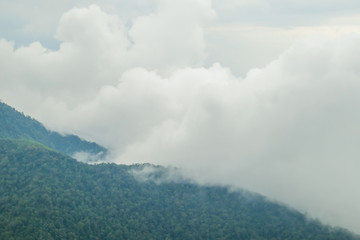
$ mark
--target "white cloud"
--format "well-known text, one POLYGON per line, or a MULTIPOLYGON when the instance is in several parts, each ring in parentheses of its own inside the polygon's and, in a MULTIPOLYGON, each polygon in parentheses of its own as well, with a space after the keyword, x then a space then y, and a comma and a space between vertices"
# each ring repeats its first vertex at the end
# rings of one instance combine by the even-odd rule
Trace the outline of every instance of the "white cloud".
POLYGON ((207 21, 214 17, 215 13, 211 7, 210 1, 206 0, 186 0, 184 1, 159 1, 158 13, 146 16, 142 16, 135 19, 129 34, 131 38, 135 43, 131 50, 132 54, 129 60, 134 61, 141 66, 145 66, 156 69, 172 69, 177 67, 200 64, 204 60, 205 56, 204 52, 205 46, 203 35, 202 25, 207 21))
POLYGON ((257 25, 237 24, 232 24, 212 26, 205 28, 205 35, 207 38, 208 49, 212 48, 205 63, 210 64, 215 61, 219 61, 228 67, 237 75, 244 76, 247 72, 253 68, 262 68, 274 59, 278 57, 295 42, 314 36, 326 36, 331 38, 335 38, 343 35, 355 33, 360 33, 360 26, 355 24, 351 25, 347 23, 352 22, 342 18, 341 19, 335 18, 321 25, 315 26, 308 26, 287 28, 277 27, 269 27, 257 25))
MULTIPOLYGON (((331 223, 338 224, 358 232, 360 211, 360 194, 357 188, 359 177, 357 173, 359 152, 357 145, 360 135, 358 125, 360 114, 357 104, 359 100, 359 67, 360 35, 349 30, 297 41, 274 61, 261 68, 253 69, 242 78, 235 77, 231 71, 222 64, 213 64, 209 67, 197 67, 204 59, 206 47, 203 26, 215 15, 209 1, 177 1, 174 6, 166 1, 159 1, 159 6, 153 14, 135 17, 130 28, 116 14, 108 14, 96 5, 73 9, 62 16, 56 34, 61 43, 59 50, 49 50, 37 41, 28 46, 15 49, 13 43, 4 39, 0 40, 0 93, 3 100, 17 107, 55 129, 70 131, 99 142, 113 149, 118 162, 148 162, 182 167, 200 182, 230 184, 253 190, 287 203, 331 223)), ((280 46, 278 52, 297 38, 290 34, 290 40, 280 46)), ((249 41, 261 37, 262 28, 249 41)), ((275 39, 276 34, 268 33, 275 39)), ((287 36, 285 31, 279 35, 287 36)))
POLYGON ((357 127, 360 117, 357 105, 360 95, 358 59, 360 36, 351 34, 336 38, 313 38, 297 43, 266 67, 250 71, 244 79, 235 78, 229 70, 217 64, 209 68, 186 68, 177 70, 166 79, 154 72, 139 68, 127 71, 120 79, 118 85, 103 87, 95 99, 65 114, 75 125, 78 132, 92 132, 93 137, 117 150, 119 163, 146 162, 178 166, 188 170, 199 182, 230 184, 253 190, 289 204, 329 223, 338 224, 358 232, 360 193, 356 190, 359 179, 357 172, 359 152, 357 144, 360 134, 357 127))
POLYGON ((130 1, 126 0, 66 0, 54 2, 50 2, 45 0, 38 0, 28 1, 24 0, 16 1, 4 0, 0 2, 0 17, 2 20, 0 24, 0 37, 11 37, 11 39, 16 40, 17 46, 26 45, 36 39, 42 42, 43 45, 50 46, 54 49, 57 47, 57 43, 53 38, 59 19, 64 13, 75 7, 79 8, 83 8, 93 4, 97 4, 110 13, 118 15, 124 22, 137 16, 151 12, 154 7, 155 0, 146 1, 142 0, 134 0, 130 1))
MULTIPOLYGON (((4 97, 15 104, 20 102, 10 93, 19 88, 31 89, 35 92, 26 93, 24 89, 24 94, 35 100, 37 95, 54 102, 53 98, 62 98, 69 108, 74 108, 77 104, 90 99, 105 84, 115 84, 122 73, 129 68, 139 66, 166 72, 179 66, 200 64, 203 59, 205 45, 201 25, 214 15, 209 1, 198 0, 196 1, 183 1, 177 4, 176 9, 182 9, 184 13, 174 15, 175 9, 165 1, 160 1, 158 12, 153 15, 135 18, 132 27, 128 30, 117 16, 108 14, 103 11, 96 5, 92 5, 86 8, 75 8, 62 15, 55 36, 61 43, 58 50, 48 50, 38 42, 15 49, 14 44, 4 39, 2 41, 2 59, 4 63, 0 68, 2 78, 7 80, 2 82, 4 97), (188 11, 189 7, 193 11, 188 11), (13 89, 9 90, 12 85, 13 89)), ((37 103, 29 103, 26 108, 35 111, 30 105, 37 105, 37 103)))

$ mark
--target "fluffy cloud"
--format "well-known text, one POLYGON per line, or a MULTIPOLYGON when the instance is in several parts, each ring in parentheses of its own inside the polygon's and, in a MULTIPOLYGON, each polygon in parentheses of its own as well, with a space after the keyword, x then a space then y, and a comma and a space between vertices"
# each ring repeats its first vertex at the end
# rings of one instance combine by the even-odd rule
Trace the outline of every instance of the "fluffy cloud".
POLYGON ((332 224, 339 224, 357 232, 360 213, 358 205, 360 194, 356 191, 359 178, 357 173, 359 152, 357 144, 360 137, 358 125, 360 112, 357 107, 360 86, 357 54, 360 37, 356 35, 348 35, 337 39, 317 38, 295 44, 277 59, 264 68, 251 70, 244 79, 234 77, 229 70, 218 64, 208 68, 189 68, 179 69, 166 78, 154 72, 140 68, 130 70, 123 74, 117 85, 110 85, 102 87, 95 99, 64 115, 75 123, 77 132, 92 132, 92 137, 114 149, 117 154, 116 161, 120 163, 149 162, 159 164, 180 166, 200 182, 229 184, 253 190, 296 207, 332 224))
POLYGON ((46 46, 54 49, 58 46, 58 42, 53 39, 53 36, 61 16, 66 12, 75 7, 80 8, 84 8, 92 4, 99 5, 109 13, 119 15, 122 20, 126 21, 135 17, 152 12, 155 6, 155 0, 134 0, 130 1, 126 0, 84 0, 80 1, 76 0, 66 0, 54 2, 50 2, 45 0, 38 0, 28 1, 24 0, 16 1, 4 0, 0 2, 0 14, 1 18, 0 27, 0 37, 8 37, 11 39, 16 41, 17 46, 26 45, 35 39, 42 42, 46 46))
MULTIPOLYGON (((55 36, 61 43, 58 50, 50 50, 46 48, 39 42, 34 42, 27 46, 15 48, 14 43, 1 39, 1 63, 0 70, 3 81, 1 83, 3 96, 15 105, 22 105, 12 93, 22 89, 27 97, 40 102, 45 98, 49 101, 57 101, 53 98, 63 99, 69 108, 74 108, 77 104, 90 99, 105 84, 115 84, 123 72, 129 68, 139 66, 166 72, 178 66, 190 66, 200 64, 204 57, 204 49, 205 45, 201 26, 214 15, 210 2, 206 0, 198 0, 196 1, 184 1, 176 4, 176 8, 164 1, 159 1, 158 11, 151 15, 136 17, 133 21, 131 28, 126 28, 119 17, 105 13, 96 5, 92 5, 86 8, 75 8, 66 13, 61 18, 55 36), (174 14, 176 9, 182 9, 182 14, 174 14), (32 89, 28 93, 26 89, 32 89)), ((26 108, 31 109, 30 103, 26 108)), ((31 105, 38 105, 34 101, 31 105)), ((33 113, 36 108, 32 108, 33 113)))
POLYGON ((358 149, 360 112, 357 106, 360 86, 357 54, 360 35, 348 35, 337 39, 315 38, 295 44, 265 68, 251 70, 245 78, 235 78, 227 68, 217 64, 209 68, 185 68, 175 71, 168 77, 164 77, 153 71, 137 68, 125 72, 116 85, 103 86, 94 99, 64 113, 58 110, 51 112, 61 114, 54 119, 49 116, 50 108, 44 108, 42 117, 47 123, 62 119, 62 129, 72 129, 82 135, 86 134, 112 148, 117 155, 111 158, 119 163, 152 162, 150 163, 179 166, 199 182, 229 184, 259 192, 307 212, 329 223, 342 225, 357 232, 360 213, 360 193, 356 190, 359 179, 357 170, 360 165, 357 159, 360 154, 358 149))
POLYGON ((242 78, 236 77, 229 69, 218 63, 206 67, 197 67, 204 59, 206 49, 202 26, 215 15, 208 0, 186 1, 172 5, 163 0, 154 14, 135 18, 131 27, 125 27, 117 16, 108 14, 95 5, 85 8, 76 8, 62 15, 56 35, 61 42, 59 50, 50 50, 35 42, 28 46, 15 49, 13 42, 0 40, 0 93, 3 100, 36 117, 54 129, 73 132, 105 145, 113 150, 112 160, 121 163, 147 162, 180 167, 199 182, 228 184, 256 191, 296 207, 326 221, 358 231, 360 219, 360 194, 356 186, 360 179, 356 171, 360 166, 358 160, 360 153, 357 146, 360 135, 358 124, 360 119, 359 100, 359 67, 360 35, 354 34, 310 38, 296 43, 265 67, 251 70, 242 78), (175 16, 175 10, 182 10, 175 16))
MULTIPOLYGON (((135 44, 131 50, 135 57, 136 61, 141 67, 145 66, 157 69, 171 69, 178 67, 198 64, 202 62, 205 56, 204 54, 205 44, 202 27, 204 23, 214 17, 215 13, 211 7, 210 1, 206 0, 187 0, 179 2, 177 1, 167 1, 161 0, 158 9, 158 13, 136 18, 129 34, 135 44)), ((131 56, 130 61, 133 60, 134 56, 131 56)))
MULTIPOLYGON (((56 35, 58 39, 62 41, 59 50, 53 51, 44 48, 39 42, 35 42, 29 45, 15 49, 14 44, 2 39, 1 61, 5 64, 1 64, 1 76, 3 80, 1 83, 3 95, 14 95, 8 91, 11 86, 11 92, 15 92, 19 88, 23 88, 31 90, 28 94, 37 96, 38 94, 41 98, 56 97, 68 100, 67 103, 75 103, 87 98, 103 84, 114 82, 122 70, 124 55, 128 44, 124 34, 124 30, 116 17, 108 15, 101 11, 98 6, 93 5, 85 9, 74 9, 64 15, 61 19, 56 35), (76 94, 81 90, 83 94, 76 94)), ((37 104, 37 102, 31 104, 37 104)))

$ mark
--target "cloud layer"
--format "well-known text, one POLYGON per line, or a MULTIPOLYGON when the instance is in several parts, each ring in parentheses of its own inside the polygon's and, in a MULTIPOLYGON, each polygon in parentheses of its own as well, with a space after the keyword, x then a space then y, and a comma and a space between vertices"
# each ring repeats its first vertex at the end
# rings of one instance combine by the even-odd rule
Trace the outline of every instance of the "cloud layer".
POLYGON ((307 212, 327 222, 341 225, 359 233, 360 197, 357 185, 360 179, 357 170, 360 166, 358 144, 360 137, 360 111, 357 105, 360 100, 360 35, 349 31, 337 35, 315 36, 296 42, 278 57, 262 68, 253 69, 241 78, 234 75, 230 69, 220 63, 215 63, 208 67, 201 67, 206 57, 206 40, 204 36, 204 25, 216 15, 209 0, 189 0, 170 5, 168 1, 158 1, 158 8, 153 14, 135 17, 129 27, 116 15, 108 14, 96 5, 70 10, 61 17, 55 36, 61 43, 59 50, 49 50, 37 42, 16 49, 13 43, 5 39, 0 40, 0 94, 2 99, 40 120, 53 129, 75 133, 103 144, 113 150, 112 160, 121 163, 151 162, 157 164, 179 166, 199 182, 228 184, 258 192, 307 212))

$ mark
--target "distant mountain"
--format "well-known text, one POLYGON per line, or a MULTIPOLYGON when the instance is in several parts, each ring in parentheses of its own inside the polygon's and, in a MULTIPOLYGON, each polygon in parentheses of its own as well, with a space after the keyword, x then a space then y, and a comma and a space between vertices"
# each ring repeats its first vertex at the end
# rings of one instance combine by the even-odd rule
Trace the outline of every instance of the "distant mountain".
POLYGON ((160 167, 154 167, 160 170, 149 180, 138 178, 144 165, 129 166, 110 164, 89 165, 77 161, 37 143, 23 140, 0 140, 0 239, 26 240, 31 239, 95 239, 134 239, 138 240, 161 239, 201 239, 283 240, 287 239, 296 240, 359 240, 360 238, 344 230, 329 227, 308 219, 302 214, 281 205, 270 202, 261 196, 242 191, 234 192, 224 187, 206 187, 184 182, 177 182, 166 181, 161 183, 161 173, 168 171, 160 167))
POLYGON ((86 152, 90 154, 98 155, 99 158, 105 155, 107 151, 105 148, 95 143, 86 141, 74 135, 62 135, 56 132, 48 130, 38 121, 17 111, 13 108, 4 103, 0 102, 0 138, 22 139, 33 140, 43 144, 60 152, 71 155, 77 152, 86 152))

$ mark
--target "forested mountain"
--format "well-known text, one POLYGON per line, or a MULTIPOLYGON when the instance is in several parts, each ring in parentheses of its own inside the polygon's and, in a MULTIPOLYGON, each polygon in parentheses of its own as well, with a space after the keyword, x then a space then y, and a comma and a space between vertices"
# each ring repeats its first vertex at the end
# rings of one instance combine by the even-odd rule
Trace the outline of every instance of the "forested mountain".
POLYGON ((268 201, 260 196, 242 191, 233 192, 224 187, 206 187, 184 182, 171 182, 139 181, 132 172, 141 169, 142 165, 129 166, 110 164, 87 165, 37 143, 23 140, 6 140, 0 140, 0 239, 128 239, 213 239, 272 240, 276 239, 307 240, 355 240, 360 238, 340 229, 334 229, 307 218, 299 212, 268 201))
POLYGON ((33 140, 41 143, 60 152, 71 155, 81 151, 93 154, 105 155, 107 151, 104 147, 92 142, 85 141, 74 135, 66 135, 64 136, 56 132, 47 129, 39 122, 17 111, 13 108, 4 103, 0 102, 0 138, 24 139, 33 140))

